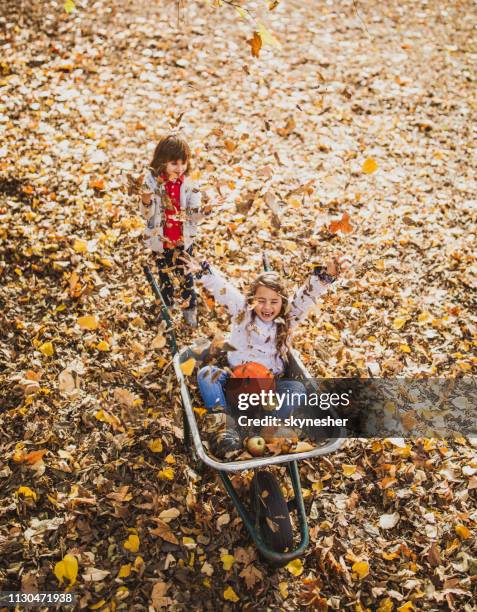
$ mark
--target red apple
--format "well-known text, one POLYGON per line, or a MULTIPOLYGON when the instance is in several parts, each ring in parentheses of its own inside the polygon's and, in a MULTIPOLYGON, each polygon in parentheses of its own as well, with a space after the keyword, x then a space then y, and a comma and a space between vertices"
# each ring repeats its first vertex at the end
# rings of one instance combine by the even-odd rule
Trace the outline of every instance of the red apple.
POLYGON ((261 456, 264 454, 266 447, 264 438, 257 436, 247 438, 246 442, 246 446, 249 453, 254 457, 261 456))

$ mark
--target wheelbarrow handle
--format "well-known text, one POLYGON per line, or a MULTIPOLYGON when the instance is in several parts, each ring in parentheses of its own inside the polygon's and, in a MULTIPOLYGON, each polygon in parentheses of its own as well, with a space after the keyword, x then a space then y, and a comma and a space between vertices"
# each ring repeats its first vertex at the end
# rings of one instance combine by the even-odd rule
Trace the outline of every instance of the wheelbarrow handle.
POLYGON ((161 307, 161 317, 166 322, 168 339, 169 346, 173 355, 175 355, 178 351, 177 342, 171 318, 166 304, 158 284, 148 265, 144 265, 143 270, 156 298, 160 301, 161 307))

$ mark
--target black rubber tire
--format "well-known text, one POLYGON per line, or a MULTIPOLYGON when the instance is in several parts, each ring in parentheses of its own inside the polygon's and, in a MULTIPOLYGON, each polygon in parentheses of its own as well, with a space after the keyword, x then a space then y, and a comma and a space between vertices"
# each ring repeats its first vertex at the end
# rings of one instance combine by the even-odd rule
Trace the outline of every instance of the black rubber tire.
POLYGON ((282 493, 278 480, 271 472, 263 470, 255 473, 251 483, 251 494, 252 510, 255 520, 256 526, 265 542, 274 552, 284 552, 293 546, 293 532, 288 505, 282 493))

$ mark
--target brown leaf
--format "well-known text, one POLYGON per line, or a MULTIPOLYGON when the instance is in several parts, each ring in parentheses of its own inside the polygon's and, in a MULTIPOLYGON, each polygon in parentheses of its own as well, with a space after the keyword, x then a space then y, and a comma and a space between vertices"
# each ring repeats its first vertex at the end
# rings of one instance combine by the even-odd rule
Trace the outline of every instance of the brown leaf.
POLYGON ((258 581, 262 581, 263 577, 262 572, 257 569, 253 564, 250 564, 244 568, 240 574, 240 576, 244 579, 248 589, 251 589, 258 581))
POLYGON ((157 528, 149 528, 150 533, 153 535, 171 543, 178 545, 179 543, 176 537, 171 530, 167 523, 162 520, 158 518, 151 519, 157 524, 157 528))
POLYGON ((440 565, 440 549, 437 543, 435 541, 430 547, 428 553, 428 557, 429 563, 432 567, 436 567, 440 565))

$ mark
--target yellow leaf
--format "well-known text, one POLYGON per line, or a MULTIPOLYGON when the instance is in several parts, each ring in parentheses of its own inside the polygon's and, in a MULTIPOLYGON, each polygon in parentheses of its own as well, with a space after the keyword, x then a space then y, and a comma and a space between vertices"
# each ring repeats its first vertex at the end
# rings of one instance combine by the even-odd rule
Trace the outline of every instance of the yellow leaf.
POLYGON ((73 248, 76 252, 81 253, 86 253, 88 250, 88 246, 86 241, 80 239, 76 239, 73 245, 73 248))
POLYGON ((279 583, 279 588, 280 594, 282 597, 283 598, 287 598, 289 593, 288 592, 288 583, 284 581, 279 583))
POLYGON ((149 442, 148 446, 152 453, 158 453, 162 452, 163 448, 162 441, 159 437, 149 442))
POLYGON ((122 565, 118 573, 118 578, 128 578, 131 572, 131 563, 122 565))
POLYGON ((73 586, 76 582, 78 571, 78 562, 75 556, 71 554, 67 554, 63 559, 55 564, 54 571, 55 575, 58 580, 60 585, 62 585, 65 579, 69 581, 69 586, 73 586))
POLYGON ((160 479, 164 480, 168 480, 172 481, 174 478, 174 469, 169 467, 162 470, 160 470, 158 475, 160 479))
POLYGON ((105 341, 101 341, 96 345, 96 349, 100 351, 106 352, 110 350, 110 345, 105 341))
POLYGON ((89 608, 90 610, 94 610, 99 609, 105 605, 106 604, 106 600, 105 599, 101 599, 95 604, 90 605, 89 608))
POLYGON ((362 172, 367 174, 371 174, 377 170, 378 166, 377 162, 372 158, 367 158, 364 162, 362 166, 362 172))
POLYGON ((427 312, 422 312, 418 317, 418 323, 423 323, 427 322, 430 318, 430 314, 427 312))
POLYGON ((240 599, 232 588, 230 586, 224 591, 223 595, 224 599, 228 601, 236 602, 240 600, 240 599))
POLYGON ((138 552, 140 543, 139 537, 135 534, 131 534, 128 538, 123 544, 123 547, 133 553, 134 553, 138 552))
POLYGON ((37 498, 37 494, 33 490, 26 486, 20 486, 16 492, 17 498, 20 494, 24 497, 30 497, 34 499, 35 501, 37 498))
POLYGON ((183 543, 186 548, 191 549, 192 549, 196 548, 197 545, 195 541, 192 537, 184 536, 183 539, 183 543))
POLYGON ((54 354, 54 350, 52 342, 49 341, 44 343, 39 347, 39 351, 44 354, 44 355, 49 357, 53 355, 54 354))
POLYGON ((366 577, 369 573, 369 567, 368 563, 364 561, 360 561, 353 564, 352 569, 352 571, 356 573, 360 580, 366 577))
POLYGON ((296 209, 301 208, 302 204, 300 200, 299 199, 295 197, 291 197, 288 201, 288 202, 292 207, 296 209))
POLYGON ((122 430, 121 422, 116 416, 111 414, 101 409, 94 414, 95 418, 100 421, 107 423, 112 426, 114 430, 122 430))
POLYGON ((377 612, 392 612, 394 609, 394 604, 390 598, 387 598, 380 601, 379 606, 376 611, 377 612))
POLYGON ((395 330, 399 330, 406 324, 407 320, 407 319, 402 317, 398 317, 394 319, 393 323, 393 327, 395 330))
POLYGON ((72 0, 65 0, 63 7, 64 7, 65 12, 70 13, 75 9, 75 2, 72 0))
POLYGON ((383 551, 382 556, 385 560, 393 560, 398 557, 399 557, 399 554, 397 552, 389 553, 384 552, 383 551))
POLYGON ((200 417, 201 417, 208 413, 208 411, 206 408, 200 407, 194 407, 193 409, 196 414, 200 417))
POLYGON ((399 349, 403 352, 407 353, 411 353, 411 348, 406 344, 400 344, 399 347, 399 349))
POLYGON ((262 41, 262 45, 267 45, 275 47, 281 47, 280 43, 275 37, 263 24, 259 23, 258 33, 262 41))
POLYGON ((298 577, 302 574, 304 570, 303 565, 301 559, 295 559, 291 561, 285 566, 288 571, 294 576, 298 577))
POLYGON ((141 570, 145 564, 144 560, 139 554, 134 561, 132 569, 133 571, 137 572, 141 571, 141 570))
POLYGON ((346 464, 342 464, 342 469, 345 476, 350 476, 356 472, 358 466, 346 464))
POLYGON ((226 571, 230 570, 233 565, 235 561, 235 557, 233 555, 226 554, 222 555, 221 555, 220 559, 223 564, 223 569, 226 571))
POLYGON ((397 612, 408 612, 415 609, 412 603, 412 602, 409 601, 407 602, 398 608, 397 607, 397 612))
POLYGON ((192 373, 194 369, 196 362, 195 358, 191 358, 186 361, 180 365, 180 368, 182 372, 185 376, 190 376, 192 373))
POLYGON ((87 316, 78 317, 77 322, 81 329, 88 330, 94 330, 98 328, 99 323, 95 315, 89 315, 87 316))
POLYGON ((322 481, 320 480, 318 481, 313 483, 312 486, 312 490, 318 493, 322 491, 324 486, 322 481))
POLYGON ((455 526, 455 531, 460 538, 464 540, 469 538, 471 534, 468 528, 461 524, 459 524, 455 526))

